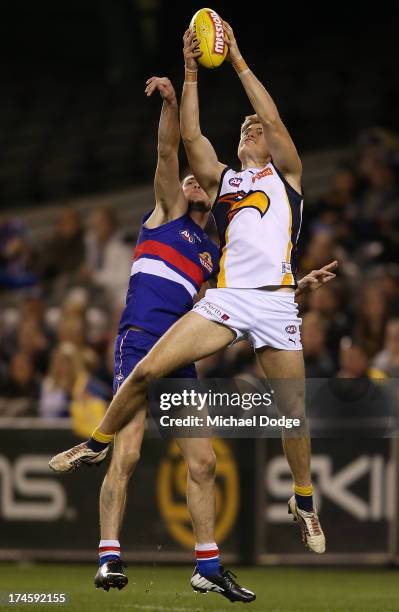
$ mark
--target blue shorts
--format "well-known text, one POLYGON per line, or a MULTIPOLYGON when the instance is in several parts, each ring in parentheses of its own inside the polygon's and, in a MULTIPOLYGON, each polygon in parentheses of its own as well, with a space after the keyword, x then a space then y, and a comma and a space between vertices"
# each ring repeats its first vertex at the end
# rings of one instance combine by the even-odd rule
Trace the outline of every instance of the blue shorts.
MULTIPOLYGON (((129 375, 139 361, 144 358, 159 339, 159 337, 144 331, 128 329, 117 336, 115 344, 114 363, 113 394, 115 394, 124 381, 129 375)), ((167 378, 197 378, 197 373, 193 362, 184 367, 169 374, 167 378)))

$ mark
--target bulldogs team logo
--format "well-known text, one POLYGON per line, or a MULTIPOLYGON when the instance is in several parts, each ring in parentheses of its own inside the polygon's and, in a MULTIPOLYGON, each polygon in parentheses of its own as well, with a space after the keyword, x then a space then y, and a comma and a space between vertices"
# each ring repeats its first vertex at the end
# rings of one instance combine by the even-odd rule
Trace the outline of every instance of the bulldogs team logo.
POLYGON ((285 327, 285 331, 289 334, 296 334, 297 332, 297 326, 293 325, 289 325, 285 327))
POLYGON ((202 266, 206 268, 209 273, 212 273, 213 267, 212 257, 211 256, 209 252, 204 252, 199 254, 200 261, 202 266))
POLYGON ((190 243, 193 244, 195 241, 194 237, 191 235, 187 229, 183 229, 185 230, 180 230, 179 233, 181 237, 190 243))
POLYGON ((232 177, 229 181, 229 185, 230 185, 233 187, 239 187, 243 179, 239 177, 232 177))

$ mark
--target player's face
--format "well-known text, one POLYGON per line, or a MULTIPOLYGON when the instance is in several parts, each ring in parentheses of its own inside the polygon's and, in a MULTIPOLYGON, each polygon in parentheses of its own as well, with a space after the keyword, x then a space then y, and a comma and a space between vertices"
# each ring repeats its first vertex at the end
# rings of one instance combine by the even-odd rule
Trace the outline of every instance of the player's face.
POLYGON ((187 176, 182 183, 183 192, 188 202, 189 210, 196 210, 202 212, 207 212, 211 209, 211 205, 208 197, 206 193, 200 186, 196 180, 192 175, 187 176))
POLYGON ((261 123, 253 123, 248 126, 241 134, 238 150, 238 156, 241 160, 243 156, 249 155, 254 158, 262 160, 267 158, 269 154, 261 123))

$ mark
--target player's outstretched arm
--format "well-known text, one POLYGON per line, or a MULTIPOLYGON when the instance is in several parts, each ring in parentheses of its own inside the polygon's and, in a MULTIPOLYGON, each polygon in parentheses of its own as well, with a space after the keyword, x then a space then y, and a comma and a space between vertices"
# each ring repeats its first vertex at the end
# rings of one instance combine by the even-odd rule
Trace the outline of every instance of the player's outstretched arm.
POLYGON ((334 260, 320 269, 312 271, 300 280, 298 282, 298 287, 295 293, 297 295, 306 291, 311 291, 319 288, 336 277, 335 271, 338 266, 338 261, 334 260))
POLYGON ((218 161, 215 150, 207 138, 201 134, 199 115, 199 107, 197 82, 198 68, 196 59, 201 53, 197 48, 198 43, 195 38, 195 34, 191 30, 187 30, 183 38, 184 46, 183 51, 185 63, 185 80, 183 88, 180 111, 180 128, 190 168, 198 182, 212 200, 216 197, 222 172, 225 166, 218 161))
POLYGON ((180 134, 178 112, 178 106, 175 91, 171 82, 167 77, 153 77, 147 80, 145 92, 147 96, 151 96, 158 89, 163 101, 158 130, 158 152, 157 165, 154 182, 156 206, 161 208, 163 213, 168 216, 179 216, 186 211, 187 205, 181 189, 179 178, 179 171, 178 152, 180 140, 180 134))
POLYGON ((280 117, 276 106, 272 98, 263 85, 248 67, 239 50, 232 28, 228 23, 224 21, 225 40, 229 48, 228 57, 239 76, 248 97, 254 110, 262 124, 269 149, 273 162, 287 180, 297 191, 301 192, 301 183, 302 165, 295 146, 286 127, 280 117))

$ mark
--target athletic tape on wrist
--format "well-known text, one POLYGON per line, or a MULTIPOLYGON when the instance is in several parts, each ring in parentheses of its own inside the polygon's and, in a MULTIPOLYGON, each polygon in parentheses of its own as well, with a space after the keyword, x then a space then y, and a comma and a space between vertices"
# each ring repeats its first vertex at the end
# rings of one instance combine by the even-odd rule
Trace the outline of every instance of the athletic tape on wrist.
POLYGON ((186 68, 185 71, 185 83, 197 83, 197 70, 193 71, 186 68))
POLYGON ((245 61, 241 56, 240 58, 238 58, 232 62, 234 68, 239 75, 243 74, 244 72, 248 72, 249 70, 248 66, 245 61))

